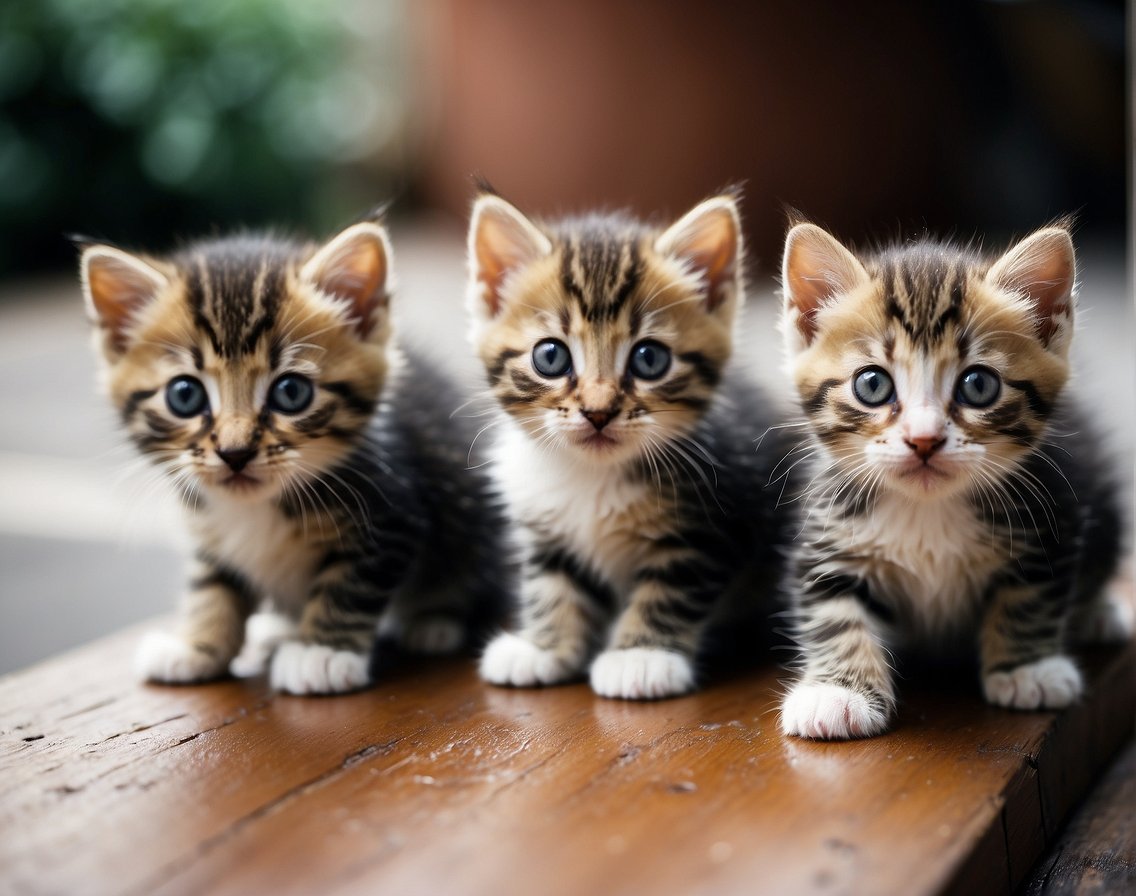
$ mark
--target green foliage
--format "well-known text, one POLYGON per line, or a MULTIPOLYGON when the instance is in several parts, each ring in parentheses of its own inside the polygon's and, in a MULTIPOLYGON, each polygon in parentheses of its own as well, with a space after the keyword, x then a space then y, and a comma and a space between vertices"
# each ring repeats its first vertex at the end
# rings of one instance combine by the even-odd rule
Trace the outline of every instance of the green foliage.
POLYGON ((377 84, 345 64, 356 29, 343 4, 290 0, 38 0, 0 5, 0 272, 68 262, 71 252, 62 235, 76 231, 144 247, 166 247, 174 238, 211 228, 279 222, 319 229, 328 177, 374 145, 377 133, 396 127, 376 116, 384 108, 377 84))

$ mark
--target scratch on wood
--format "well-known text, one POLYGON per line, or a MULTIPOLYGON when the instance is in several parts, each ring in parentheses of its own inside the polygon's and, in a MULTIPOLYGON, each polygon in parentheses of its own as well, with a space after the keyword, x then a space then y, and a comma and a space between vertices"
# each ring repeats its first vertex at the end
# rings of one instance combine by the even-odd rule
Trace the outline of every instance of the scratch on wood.
POLYGON ((393 751, 395 747, 399 742, 399 738, 386 743, 370 745, 345 757, 340 766, 341 769, 348 769, 365 761, 376 756, 386 755, 393 751))
POLYGON ((281 809, 293 801, 304 797, 338 778, 351 768, 375 756, 389 754, 405 737, 401 737, 385 743, 369 745, 346 756, 338 766, 286 790, 281 794, 234 821, 217 834, 198 843, 191 853, 166 864, 133 892, 147 895, 157 889, 159 884, 168 882, 249 826, 281 809))
POLYGON ((150 723, 136 725, 125 731, 118 732, 105 738, 97 744, 101 745, 125 735, 139 733, 153 728, 158 726, 182 719, 187 717, 187 713, 183 713, 150 723))
POLYGON ((100 701, 59 717, 59 721, 65 721, 90 712, 103 708, 116 702, 120 698, 114 697, 110 697, 100 701))
POLYGON ((1009 830, 1009 823, 1007 817, 1007 811, 1004 804, 1000 813, 1000 820, 1003 836, 1003 853, 1005 857, 1005 866, 1007 881, 1007 892, 1012 892, 1014 888, 1010 858, 1011 854, 1009 830))

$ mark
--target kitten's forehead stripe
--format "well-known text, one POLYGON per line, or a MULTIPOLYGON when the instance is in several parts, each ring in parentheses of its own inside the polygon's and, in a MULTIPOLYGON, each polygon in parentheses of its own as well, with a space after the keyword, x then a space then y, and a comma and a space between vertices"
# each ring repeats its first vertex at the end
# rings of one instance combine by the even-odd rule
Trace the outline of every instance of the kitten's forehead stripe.
POLYGON ((640 283, 642 276, 642 265, 638 243, 643 236, 640 226, 631 222, 586 219, 574 225, 570 221, 561 237, 562 249, 560 276, 565 293, 577 303, 585 320, 594 323, 617 318, 640 283))
MULTIPOLYGON (((913 343, 927 348, 942 338, 952 324, 961 325, 966 292, 968 264, 965 258, 952 257, 935 245, 911 247, 905 250, 894 250, 878 259, 878 277, 883 285, 886 316, 896 321, 913 343)), ((890 347, 885 344, 885 353, 890 354, 890 347)))
POLYGON ((216 353, 222 357, 232 358, 254 352, 263 337, 274 325, 285 286, 285 278, 291 259, 286 248, 276 243, 256 238, 241 238, 206 244, 198 248, 190 264, 185 265, 187 298, 196 324, 206 335, 216 353))

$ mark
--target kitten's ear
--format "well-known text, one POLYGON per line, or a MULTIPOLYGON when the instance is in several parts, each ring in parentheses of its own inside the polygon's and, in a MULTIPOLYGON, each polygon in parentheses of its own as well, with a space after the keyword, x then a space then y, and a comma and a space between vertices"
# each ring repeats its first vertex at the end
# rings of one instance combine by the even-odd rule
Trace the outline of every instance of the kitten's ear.
POLYGON ((385 229, 372 221, 352 225, 325 244, 303 267, 301 276, 329 295, 346 301, 362 338, 370 335, 387 311, 393 286, 392 265, 392 251, 385 229))
POLYGON ((660 254, 678 258, 703 279, 706 287, 707 310, 714 311, 736 297, 740 291, 741 225, 736 201, 730 196, 718 196, 704 201, 692 209, 657 238, 654 247, 660 254))
POLYGON ((468 239, 468 256, 473 312, 492 318, 499 313, 503 301, 502 290, 505 281, 510 273, 552 252, 552 245, 549 239, 516 208, 496 195, 482 194, 475 202, 472 210, 468 239))
POLYGON ((785 300, 786 330, 795 329, 805 346, 811 343, 817 331, 816 316, 821 307, 830 300, 846 293, 869 280, 869 275, 855 256, 836 239, 823 229, 809 223, 800 223, 791 229, 786 238, 783 260, 782 280, 785 300))
POLYGON ((1037 334, 1043 345, 1061 356, 1067 353, 1072 336, 1076 271, 1075 250, 1068 230, 1062 226, 1045 228, 1022 240, 993 264, 986 276, 987 282, 1024 298, 1033 306, 1037 325, 1037 334))
POLYGON ((138 311, 156 297, 170 283, 164 274, 146 262, 128 253, 106 245, 89 245, 83 249, 80 260, 81 280, 86 305, 91 319, 106 331, 108 337, 104 350, 113 355, 122 354, 129 342, 129 331, 138 311))

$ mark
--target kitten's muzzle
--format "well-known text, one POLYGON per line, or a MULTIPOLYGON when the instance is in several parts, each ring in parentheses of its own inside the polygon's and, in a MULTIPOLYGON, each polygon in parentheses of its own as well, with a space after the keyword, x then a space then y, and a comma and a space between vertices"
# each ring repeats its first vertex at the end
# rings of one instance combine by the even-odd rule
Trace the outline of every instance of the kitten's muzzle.
POLYGON ((257 447, 252 448, 222 449, 216 449, 217 456, 235 473, 240 473, 257 454, 257 447))

